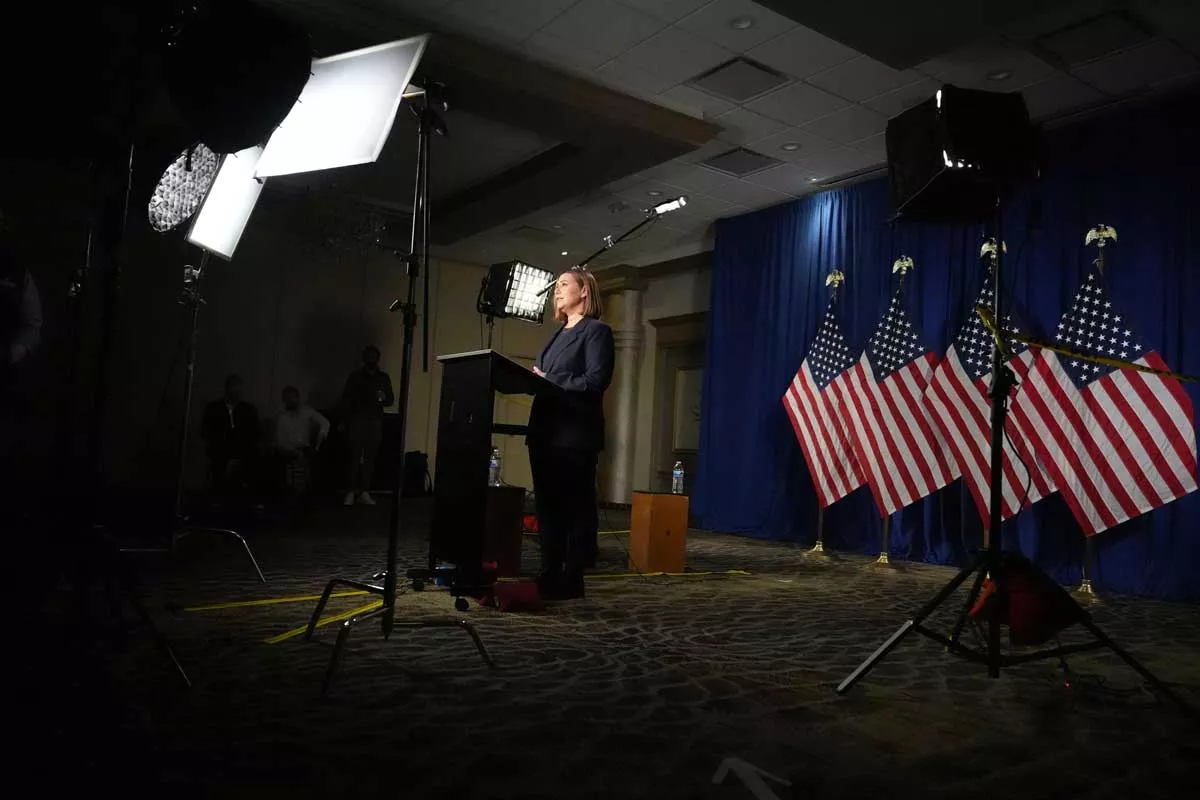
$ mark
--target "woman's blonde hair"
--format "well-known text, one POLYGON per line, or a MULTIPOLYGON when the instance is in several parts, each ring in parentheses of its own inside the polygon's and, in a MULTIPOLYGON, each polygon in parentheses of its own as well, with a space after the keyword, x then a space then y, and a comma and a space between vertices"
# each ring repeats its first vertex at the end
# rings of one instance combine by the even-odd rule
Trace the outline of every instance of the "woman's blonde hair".
MULTIPOLYGON (((585 291, 583 316, 601 320, 603 308, 598 283, 594 275, 584 267, 574 267, 566 273, 574 278, 580 288, 585 291)), ((555 313, 555 322, 565 323, 567 319, 566 314, 556 308, 555 313)))

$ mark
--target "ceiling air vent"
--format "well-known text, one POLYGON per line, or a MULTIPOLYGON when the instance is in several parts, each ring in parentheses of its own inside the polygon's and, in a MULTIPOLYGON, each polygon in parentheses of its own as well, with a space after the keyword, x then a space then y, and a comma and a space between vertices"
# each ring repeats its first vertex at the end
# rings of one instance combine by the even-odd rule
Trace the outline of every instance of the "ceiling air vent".
POLYGON ((688 84, 712 94, 738 103, 742 103, 788 82, 790 78, 747 59, 738 57, 690 80, 688 84))
POLYGON ((782 163, 781 160, 744 148, 739 147, 700 162, 701 165, 733 176, 742 177, 782 163))
POLYGON ((562 234, 560 231, 552 231, 528 225, 523 225, 509 231, 512 236, 538 242, 552 242, 561 238, 562 234))

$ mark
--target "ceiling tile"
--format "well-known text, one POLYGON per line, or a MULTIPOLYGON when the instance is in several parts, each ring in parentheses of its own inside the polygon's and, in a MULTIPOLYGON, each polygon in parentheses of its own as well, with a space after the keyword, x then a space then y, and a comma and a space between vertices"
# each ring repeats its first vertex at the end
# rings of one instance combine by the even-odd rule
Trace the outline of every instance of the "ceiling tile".
POLYGON ((877 163, 887 163, 886 138, 886 133, 879 133, 858 141, 851 143, 851 148, 860 152, 877 163))
MULTIPOLYGON (((542 28, 539 34, 548 34, 610 57, 614 57, 663 29, 667 25, 663 21, 612 0, 581 0, 542 28)), ((515 7, 522 4, 511 4, 515 7)))
POLYGON ((642 181, 617 192, 618 196, 632 204, 643 209, 649 208, 685 194, 685 190, 680 187, 659 181, 642 181))
POLYGON ((1200 68, 1200 63, 1183 49, 1168 41, 1161 40, 1134 48, 1073 69, 1073 74, 1092 86, 1109 94, 1122 94, 1195 72, 1200 68))
POLYGON ((942 84, 934 79, 923 79, 894 90, 863 101, 863 105, 883 115, 889 119, 918 104, 933 97, 942 84))
POLYGON ((796 83, 777 90, 746 104, 746 108, 792 125, 800 125, 851 105, 848 101, 803 83, 796 83))
POLYGON ((803 26, 798 26, 787 32, 748 51, 747 56, 761 63, 800 79, 822 71, 860 55, 858 52, 803 26))
POLYGON ((783 192, 790 195, 797 195, 803 193, 809 189, 811 176, 803 169, 792 163, 786 163, 748 176, 745 180, 783 192))
POLYGON ((832 142, 839 143, 853 142, 884 131, 888 120, 884 116, 862 106, 854 105, 804 125, 804 129, 832 142))
POLYGON ((651 73, 668 83, 661 91, 672 85, 686 81, 732 58, 734 54, 719 46, 672 26, 637 45, 616 59, 614 63, 626 65, 651 73))
POLYGON ((524 0, 519 3, 513 3, 509 0, 454 0, 436 13, 438 17, 450 17, 456 24, 465 23, 470 26, 488 28, 508 38, 521 40, 544 26, 572 5, 576 0, 524 0))
POLYGON ((722 140, 737 144, 742 144, 768 136, 786 127, 784 123, 743 108, 736 108, 716 118, 715 123, 723 127, 719 136, 722 140))
POLYGON ((1067 74, 1058 73, 1046 80, 1025 88, 1022 92, 1031 118, 1035 120, 1042 120, 1101 101, 1105 97, 1100 91, 1067 74))
POLYGON ((1119 14, 1106 14, 1055 31, 1036 39, 1036 46, 1058 57, 1064 65, 1077 65, 1143 43, 1150 38, 1149 34, 1131 23, 1129 19, 1119 14))
POLYGON ((786 202, 791 199, 789 194, 767 187, 739 179, 733 181, 723 189, 718 199, 724 200, 749 209, 755 209, 786 202))
POLYGON ((1053 67, 1030 53, 1010 44, 997 42, 978 44, 923 63, 916 70, 944 82, 965 88, 993 91, 1014 91, 1047 78, 1054 72, 1053 67), (1010 73, 1007 78, 988 78, 999 73, 1010 73))
POLYGON ((751 149, 787 161, 794 161, 808 157, 815 153, 833 146, 833 143, 803 128, 797 127, 790 127, 763 138, 752 141, 746 145, 751 149), (798 149, 782 149, 785 144, 799 145, 798 149))
POLYGON ((867 56, 860 56, 851 60, 806 78, 806 82, 845 98, 856 101, 864 100, 917 81, 924 76, 911 70, 899 71, 867 56))
POLYGON ((696 218, 711 220, 730 214, 737 208, 733 203, 723 199, 698 192, 687 193, 687 204, 685 208, 686 212, 696 218))
POLYGON ((657 96, 656 102, 692 116, 704 119, 711 120, 734 108, 733 104, 723 99, 686 85, 680 84, 657 96))
POLYGON ((702 193, 720 199, 723 188, 732 183, 735 179, 722 173, 694 164, 677 163, 672 165, 663 175, 662 179, 670 184, 681 187, 685 192, 702 193))
POLYGON ((795 22, 750 0, 714 0, 676 22, 677 26, 736 52, 744 52, 795 27, 795 22), (751 22, 751 26, 745 29, 739 29, 732 26, 733 20, 746 20, 751 22))
POLYGON ((551 65, 584 71, 591 71, 611 60, 611 55, 589 49, 585 45, 550 34, 543 30, 536 33, 521 43, 522 49, 538 60, 551 65))
POLYGON ((704 5, 711 0, 619 0, 622 4, 642 11, 669 22, 673 22, 689 14, 704 5))
POLYGON ((849 147, 835 147, 816 154, 810 158, 796 162, 796 166, 802 169, 811 177, 823 181, 876 166, 880 163, 865 152, 849 147))
POLYGON ((660 94, 678 83, 659 74, 641 69, 622 60, 618 59, 608 62, 594 72, 595 78, 605 84, 622 91, 645 97, 652 97, 660 94))

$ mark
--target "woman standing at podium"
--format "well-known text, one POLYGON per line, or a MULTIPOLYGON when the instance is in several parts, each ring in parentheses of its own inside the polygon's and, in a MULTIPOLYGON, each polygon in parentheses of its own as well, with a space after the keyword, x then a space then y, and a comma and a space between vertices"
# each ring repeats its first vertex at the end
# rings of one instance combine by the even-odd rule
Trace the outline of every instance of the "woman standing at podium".
POLYGON ((559 276, 553 291, 554 318, 560 325, 535 362, 533 371, 564 391, 536 394, 531 410, 527 438, 542 550, 543 565, 539 585, 543 598, 570 599, 584 596, 583 569, 594 559, 598 524, 596 484, 597 458, 604 444, 603 394, 611 382, 615 357, 612 328, 600 320, 602 307, 597 281, 587 269, 575 268, 559 276))

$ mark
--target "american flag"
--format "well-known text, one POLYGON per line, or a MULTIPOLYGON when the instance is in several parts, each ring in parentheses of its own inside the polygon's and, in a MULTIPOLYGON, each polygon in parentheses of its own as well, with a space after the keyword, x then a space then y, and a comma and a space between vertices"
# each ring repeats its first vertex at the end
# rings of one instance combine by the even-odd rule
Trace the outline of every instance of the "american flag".
MULTIPOLYGON (((925 397, 936 434, 958 474, 963 477, 985 523, 989 520, 991 463, 991 403, 990 394, 993 338, 972 306, 967 319, 931 378, 925 397)), ((1002 519, 1008 519, 1030 504, 1051 493, 1053 489, 1010 418, 1004 443, 1002 519)), ((1023 381, 1037 353, 1021 343, 1009 341, 1011 356, 1008 364, 1019 382, 1023 381)), ((985 280, 975 304, 991 308, 994 297, 990 277, 985 280)), ((1007 313, 1003 325, 1004 330, 1020 333, 1007 313)))
POLYGON ((845 419, 847 437, 881 513, 888 515, 935 491, 953 480, 954 476, 931 429, 923 399, 924 393, 937 359, 935 355, 923 346, 903 307, 901 286, 893 297, 889 308, 861 357, 849 374, 845 419))
MULTIPOLYGON (((1035 361, 1012 407, 1014 420, 1052 482, 1063 495, 1086 536, 1091 536, 1196 490, 1196 441, 1192 403, 1178 380, 1105 365, 1043 350, 1035 361)), ((1126 361, 1165 370, 1165 361, 1138 338, 1129 321, 1114 306, 1101 278, 1094 272, 1087 277, 1058 326, 1056 338, 1063 349, 1126 361)))
POLYGON ((836 318, 836 296, 829 304, 816 339, 783 397, 783 404, 791 421, 814 482, 820 506, 824 509, 863 484, 863 480, 842 428, 837 421, 839 414, 839 398, 845 394, 849 368, 855 363, 836 318))

